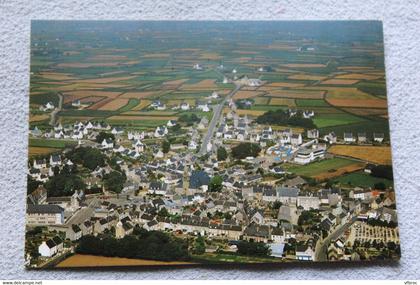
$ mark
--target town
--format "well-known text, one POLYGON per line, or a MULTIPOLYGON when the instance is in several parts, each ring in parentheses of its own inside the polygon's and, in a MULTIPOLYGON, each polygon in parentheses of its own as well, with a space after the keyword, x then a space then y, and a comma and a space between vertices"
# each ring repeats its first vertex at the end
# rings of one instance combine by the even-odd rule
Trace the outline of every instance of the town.
MULTIPOLYGON (((393 178, 382 43, 379 37, 381 26, 370 22, 349 25, 349 32, 344 40, 338 27, 327 40, 313 31, 313 24, 279 25, 252 23, 259 36, 251 37, 243 26, 251 23, 198 23, 194 26, 181 22, 170 27, 159 22, 121 23, 80 23, 71 29, 71 23, 36 21, 31 39, 31 72, 25 258, 27 268, 143 265, 314 262, 396 259, 400 257, 399 232, 393 178)), ((320 29, 328 29, 337 23, 320 24, 320 29)))

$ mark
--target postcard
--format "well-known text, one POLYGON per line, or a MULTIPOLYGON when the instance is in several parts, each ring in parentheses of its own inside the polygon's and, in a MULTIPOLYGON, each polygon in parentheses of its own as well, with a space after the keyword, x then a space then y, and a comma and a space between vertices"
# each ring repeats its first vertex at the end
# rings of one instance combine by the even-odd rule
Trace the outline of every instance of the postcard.
POLYGON ((196 264, 234 264, 302 262, 398 260, 401 255, 392 166, 385 75, 382 23, 377 21, 37 21, 31 23, 28 169, 25 254, 25 264, 28 268, 191 265, 196 264))

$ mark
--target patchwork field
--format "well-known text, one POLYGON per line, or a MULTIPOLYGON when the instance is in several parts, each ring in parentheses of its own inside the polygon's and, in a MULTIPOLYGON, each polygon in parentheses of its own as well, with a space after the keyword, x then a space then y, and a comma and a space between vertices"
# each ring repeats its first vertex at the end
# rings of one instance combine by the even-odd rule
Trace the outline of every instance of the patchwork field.
POLYGON ((328 159, 306 165, 300 166, 292 166, 286 169, 298 175, 306 176, 314 178, 318 180, 323 180, 328 179, 339 176, 345 173, 356 171, 362 168, 366 164, 361 163, 351 160, 340 158, 331 158, 333 159, 328 159))
POLYGON ((392 187, 393 185, 393 181, 386 179, 375 177, 368 174, 362 171, 358 171, 339 177, 335 178, 334 181, 336 183, 341 183, 339 184, 355 187, 372 187, 377 183, 383 183, 388 187, 392 187))
POLYGON ((328 149, 328 152, 332 153, 332 154, 351 157, 359 159, 376 164, 380 164, 391 165, 391 148, 388 146, 363 146, 341 145, 334 145, 328 149))

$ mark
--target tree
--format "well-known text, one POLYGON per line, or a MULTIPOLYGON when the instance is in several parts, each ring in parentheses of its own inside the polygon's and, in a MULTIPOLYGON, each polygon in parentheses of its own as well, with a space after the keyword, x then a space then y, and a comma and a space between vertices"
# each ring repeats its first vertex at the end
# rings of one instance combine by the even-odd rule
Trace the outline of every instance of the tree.
POLYGON ((232 156, 237 159, 243 159, 247 157, 254 157, 258 156, 258 155, 261 150, 260 146, 258 144, 252 143, 240 143, 240 144, 233 148, 232 149, 232 156))
POLYGON ((221 176, 215 175, 210 181, 209 186, 208 188, 209 192, 221 192, 222 188, 223 178, 221 176))
POLYGON ((27 195, 31 194, 31 193, 37 189, 40 184, 42 184, 42 183, 38 181, 33 179, 29 174, 27 177, 27 195))
POLYGON ((96 139, 95 137, 96 142, 101 143, 105 139, 112 139, 110 140, 115 141, 115 137, 112 133, 100 132, 96 137, 96 139))
POLYGON ((256 242, 240 241, 237 246, 238 248, 238 253, 242 255, 259 256, 268 256, 271 254, 271 250, 269 246, 267 244, 260 242, 256 242))
POLYGON ((86 186, 81 177, 71 173, 62 172, 52 177, 45 183, 45 187, 47 191, 48 196, 54 197, 61 196, 69 196, 73 194, 75 190, 85 190, 86 186))
POLYGON ((393 175, 392 166, 388 165, 378 165, 374 167, 373 167, 371 171, 371 175, 375 177, 384 178, 391 180, 393 180, 393 175))
POLYGON ((105 166, 105 155, 98 149, 90 147, 80 147, 73 150, 67 155, 72 161, 76 163, 81 164, 85 167, 91 170, 93 170, 99 166, 101 167, 105 166))
POLYGON ((198 236, 200 237, 197 237, 194 244, 193 253, 199 255, 206 253, 205 252, 205 241, 203 237, 202 236, 198 236))
POLYGON ((170 149, 170 142, 166 140, 165 139, 162 143, 162 152, 164 153, 168 153, 170 149))
POLYGON ((384 182, 379 182, 374 184, 374 189, 381 190, 385 190, 386 188, 386 186, 384 182))
POLYGON ((303 111, 299 111, 294 115, 292 117, 289 111, 285 111, 281 109, 276 110, 271 110, 258 117, 256 121, 260 124, 284 125, 298 126, 310 129, 316 127, 312 119, 308 119, 303 117, 303 111))
POLYGON ((124 173, 116 172, 118 171, 113 171, 104 176, 104 182, 105 186, 107 189, 116 193, 120 193, 126 180, 126 176, 124 173))
POLYGON ((223 161, 227 159, 228 154, 225 148, 223 147, 219 147, 217 150, 217 160, 219 161, 223 161))

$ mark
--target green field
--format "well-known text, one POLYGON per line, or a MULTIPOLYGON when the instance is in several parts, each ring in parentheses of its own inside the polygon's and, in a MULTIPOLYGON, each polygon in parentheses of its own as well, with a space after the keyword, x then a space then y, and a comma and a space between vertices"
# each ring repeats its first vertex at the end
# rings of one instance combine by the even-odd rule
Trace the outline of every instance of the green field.
POLYGON ((129 99, 129 102, 124 106, 117 111, 120 112, 125 112, 129 111, 133 108, 137 106, 139 104, 140 100, 136 99, 129 99))
POLYGON ((310 176, 315 176, 319 174, 327 172, 328 170, 341 168, 355 163, 355 161, 347 159, 341 158, 334 158, 330 159, 322 160, 321 161, 308 164, 307 165, 291 166, 287 168, 288 171, 294 173, 298 175, 307 176, 312 177, 310 176))
POLYGON ((393 186, 393 181, 387 179, 375 177, 370 175, 369 174, 362 171, 358 171, 350 174, 344 175, 335 179, 334 180, 334 181, 343 185, 363 187, 372 187, 376 183, 382 182, 388 187, 393 186))
POLYGON ((298 99, 296 100, 295 100, 298 107, 325 107, 329 106, 325 101, 320 99, 321 100, 313 99, 298 99))
POLYGON ((365 119, 350 114, 344 113, 340 114, 326 114, 316 115, 315 113, 315 116, 313 120, 315 124, 318 128, 331 127, 331 126, 346 125, 355 123, 359 123, 365 121, 365 119))
POLYGON ((67 140, 47 139, 38 139, 30 138, 29 141, 29 146, 32 147, 39 147, 58 148, 64 148, 68 146, 76 145, 77 143, 76 141, 72 140, 67 140))

